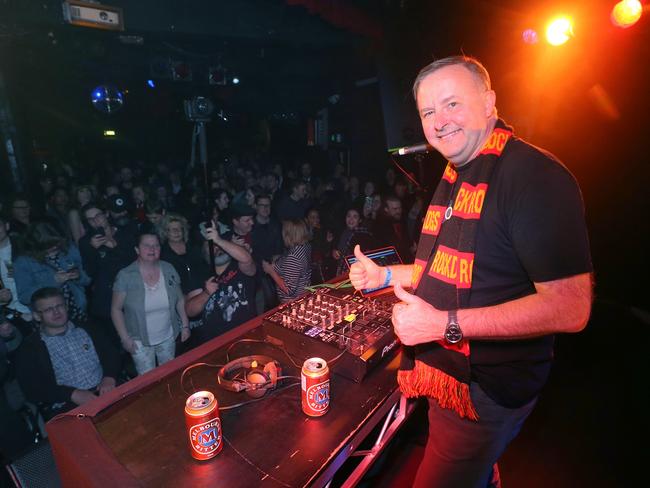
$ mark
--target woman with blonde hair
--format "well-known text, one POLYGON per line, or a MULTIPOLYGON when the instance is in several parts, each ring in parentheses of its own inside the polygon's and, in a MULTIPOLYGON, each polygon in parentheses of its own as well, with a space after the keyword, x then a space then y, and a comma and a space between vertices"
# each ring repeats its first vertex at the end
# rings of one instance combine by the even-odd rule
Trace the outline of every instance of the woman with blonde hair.
POLYGON ((192 281, 192 276, 203 276, 202 269, 205 268, 205 263, 202 258, 200 249, 192 246, 188 243, 189 237, 189 225, 187 219, 182 215, 175 213, 169 213, 164 216, 157 227, 158 233, 162 246, 160 259, 171 263, 181 279, 181 287, 184 292, 188 292, 187 288, 192 281))
POLYGON ((282 303, 292 300, 304 292, 306 287, 311 284, 311 245, 309 241, 309 233, 306 223, 302 220, 288 220, 282 222, 282 235, 286 249, 285 253, 272 264, 262 261, 264 271, 271 276, 276 284, 278 297, 282 303))

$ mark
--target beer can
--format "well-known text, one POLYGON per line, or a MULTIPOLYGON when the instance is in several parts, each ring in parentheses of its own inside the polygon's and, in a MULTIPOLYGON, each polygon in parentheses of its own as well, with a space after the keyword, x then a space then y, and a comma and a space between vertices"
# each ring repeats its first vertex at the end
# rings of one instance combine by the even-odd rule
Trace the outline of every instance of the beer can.
POLYGON ((212 458, 221 451, 223 446, 221 420, 219 415, 218 404, 213 393, 206 391, 199 391, 189 396, 186 401, 185 406, 185 418, 191 453, 192 457, 198 460, 206 460, 212 458))
POLYGON ((302 409, 305 414, 313 417, 322 416, 328 411, 330 402, 330 373, 326 360, 315 357, 306 360, 303 365, 301 373, 302 409))

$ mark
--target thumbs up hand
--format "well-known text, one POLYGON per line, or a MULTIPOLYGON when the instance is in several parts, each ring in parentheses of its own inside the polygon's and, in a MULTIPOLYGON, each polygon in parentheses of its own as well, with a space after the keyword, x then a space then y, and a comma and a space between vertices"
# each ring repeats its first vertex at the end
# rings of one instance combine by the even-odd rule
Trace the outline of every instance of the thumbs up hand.
POLYGON ((394 287, 394 293, 401 301, 393 306, 392 321, 395 333, 403 344, 409 346, 442 339, 446 323, 446 313, 436 309, 431 305, 420 298, 404 290, 400 284, 396 283, 394 287))
POLYGON ((357 260, 351 266, 349 275, 352 285, 358 290, 378 287, 382 285, 385 279, 385 270, 376 264, 361 252, 359 244, 354 247, 354 254, 357 260))

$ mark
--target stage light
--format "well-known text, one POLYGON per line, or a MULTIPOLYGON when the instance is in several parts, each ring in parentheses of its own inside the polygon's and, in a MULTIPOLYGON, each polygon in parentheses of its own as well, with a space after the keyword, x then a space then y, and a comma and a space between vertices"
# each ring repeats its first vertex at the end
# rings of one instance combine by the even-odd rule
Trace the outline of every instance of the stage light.
POLYGON ((116 135, 116 131, 114 130, 112 130, 108 129, 110 130, 105 130, 103 131, 103 135, 106 137, 115 137, 116 135))
POLYGON ((93 89, 91 93, 91 99, 93 106, 98 110, 110 114, 120 109, 124 103, 124 96, 122 92, 112 85, 102 85, 93 89))
POLYGON ((528 44, 535 44, 540 41, 539 40, 539 36, 537 32, 533 29, 529 28, 529 29, 524 30, 522 34, 523 41, 528 44))
POLYGON ((555 46, 561 45, 567 42, 573 35, 573 24, 571 19, 567 17, 560 17, 551 21, 548 25, 546 31, 546 38, 548 43, 555 46))
POLYGON ((227 71, 220 63, 219 65, 210 67, 208 75, 208 81, 210 85, 222 85, 222 86, 227 84, 227 71))
POLYGON ((192 81, 192 70, 191 66, 187 63, 180 61, 175 61, 171 63, 172 69, 172 79, 175 81, 192 81))
POLYGON ((151 88, 155 88, 155 83, 152 79, 148 79, 150 80, 147 80, 147 85, 151 88))
POLYGON ((237 77, 233 77, 232 79, 232 83, 236 85, 240 83, 240 79, 237 77))
POLYGON ((642 14, 643 8, 641 4, 638 0, 622 0, 613 7, 610 18, 613 24, 618 27, 627 28, 635 24, 640 18, 642 14))

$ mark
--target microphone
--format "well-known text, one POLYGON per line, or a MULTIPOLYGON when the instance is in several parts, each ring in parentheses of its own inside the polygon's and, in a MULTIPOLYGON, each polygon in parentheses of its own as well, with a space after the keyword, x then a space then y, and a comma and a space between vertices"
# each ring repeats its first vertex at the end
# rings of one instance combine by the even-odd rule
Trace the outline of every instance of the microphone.
POLYGON ((422 143, 416 145, 408 146, 400 148, 397 151, 399 155, 405 155, 418 153, 429 152, 434 149, 430 144, 426 143, 422 143))

